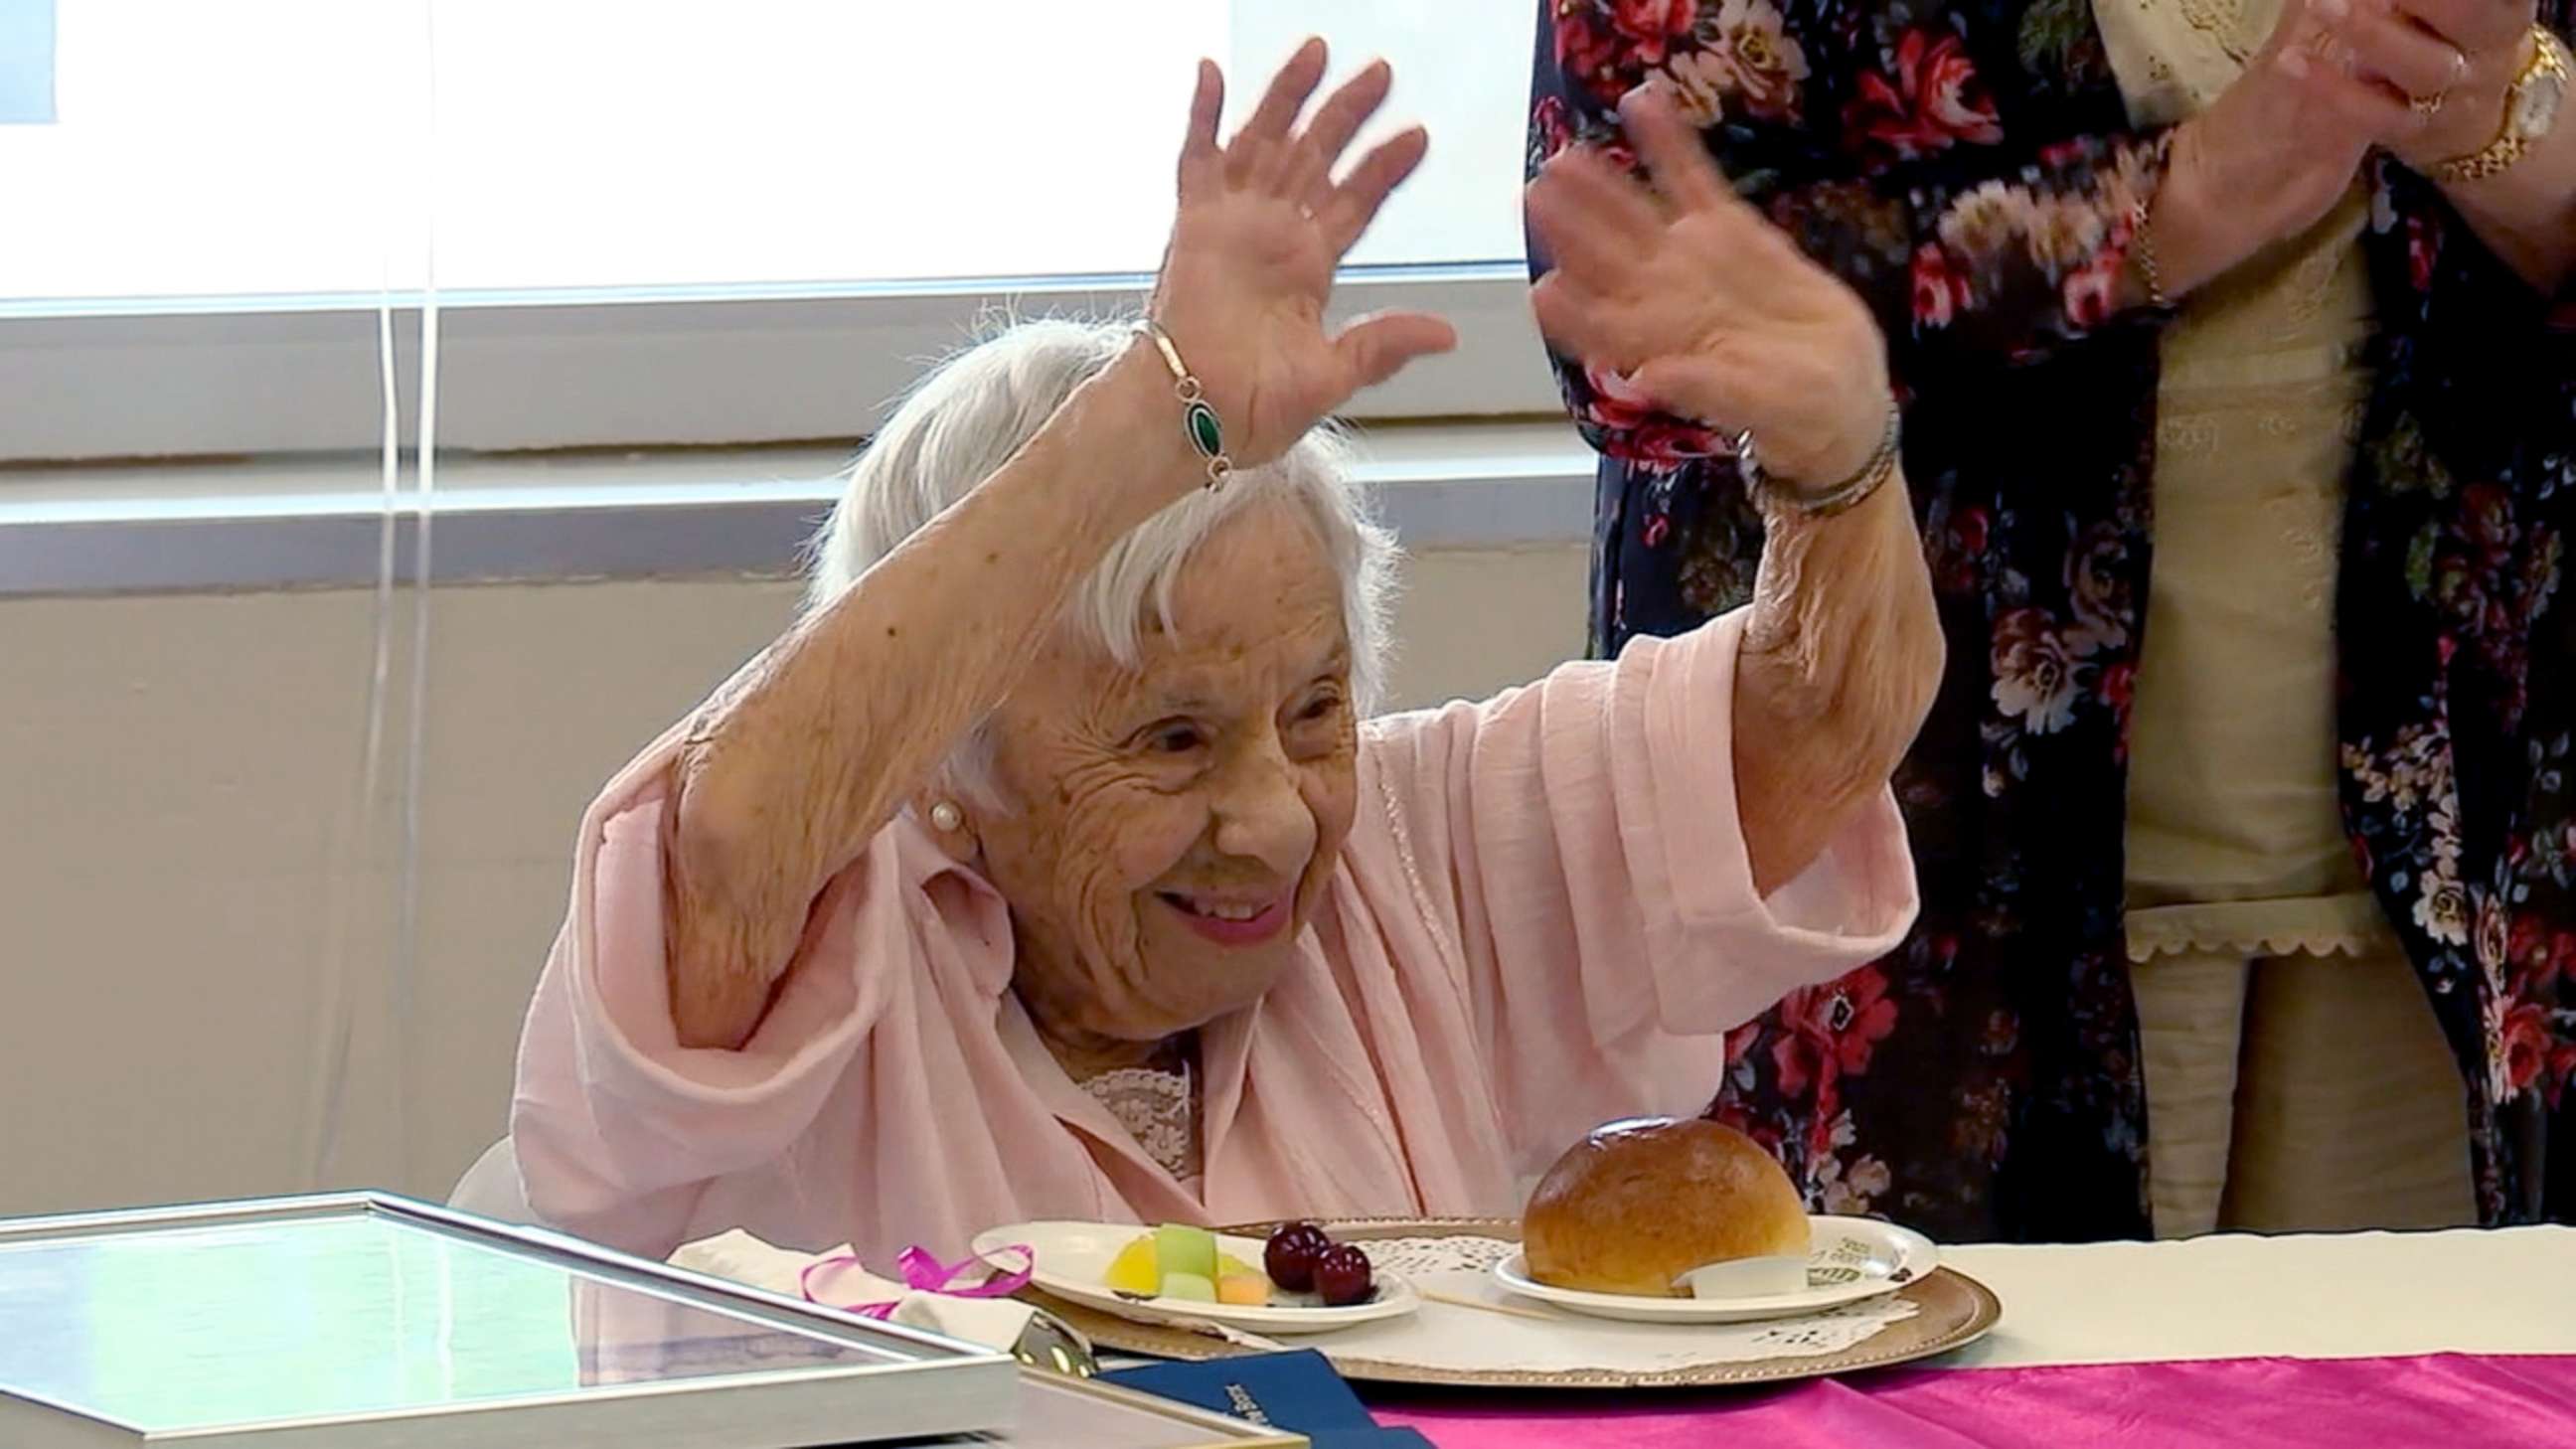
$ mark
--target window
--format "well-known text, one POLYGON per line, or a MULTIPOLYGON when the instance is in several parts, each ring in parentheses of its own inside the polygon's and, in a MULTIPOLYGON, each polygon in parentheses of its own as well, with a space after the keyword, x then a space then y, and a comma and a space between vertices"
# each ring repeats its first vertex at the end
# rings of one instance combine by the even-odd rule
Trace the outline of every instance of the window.
POLYGON ((1169 217, 1170 166, 1196 56, 1225 61, 1237 112, 1305 33, 1332 39, 1338 73, 1382 52, 1400 76, 1385 128, 1419 119, 1433 129, 1433 158, 1366 243, 1343 290, 1349 306, 1432 305, 1460 321, 1468 346, 1364 402, 1370 416, 1529 415, 1555 407, 1521 294, 1519 200, 1530 0, 742 0, 723 6, 656 0, 0 0, 0 14, 47 12, 56 29, 50 122, 0 125, 0 176, 15 213, 0 246, 0 393, 31 404, 0 415, 0 459, 303 451, 363 446, 374 421, 374 308, 434 282, 443 320, 441 443, 468 448, 768 441, 856 434, 879 403, 997 302, 1029 310, 1120 306, 1155 262, 1169 217))
POLYGON ((54 60, 52 0, 8 0, 0 5, 0 124, 35 124, 51 121, 53 113, 53 74, 54 60))

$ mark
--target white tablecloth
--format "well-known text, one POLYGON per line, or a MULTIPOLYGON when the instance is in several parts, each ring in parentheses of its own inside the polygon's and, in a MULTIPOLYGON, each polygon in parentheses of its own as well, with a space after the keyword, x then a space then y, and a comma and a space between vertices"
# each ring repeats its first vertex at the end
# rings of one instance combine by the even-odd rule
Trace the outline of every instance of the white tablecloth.
POLYGON ((2336 1358, 2434 1353, 2576 1353, 2576 1227, 2275 1237, 2224 1235, 2175 1242, 1944 1248, 1944 1263, 1992 1287, 2004 1304, 2003 1321, 1985 1340, 1942 1364, 1979 1367, 2212 1359, 2270 1355, 2336 1358))

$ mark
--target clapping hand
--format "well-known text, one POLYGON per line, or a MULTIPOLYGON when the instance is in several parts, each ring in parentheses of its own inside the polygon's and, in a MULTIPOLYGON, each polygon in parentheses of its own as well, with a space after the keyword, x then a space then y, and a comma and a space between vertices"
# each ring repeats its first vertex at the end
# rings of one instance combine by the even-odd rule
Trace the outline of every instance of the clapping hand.
POLYGON ((2155 206, 2156 240, 2167 290, 2177 297, 2196 289, 2269 245, 2294 238, 2315 224, 2350 187, 2369 151, 2378 147, 2419 168, 2477 151, 2493 139, 2501 123, 2504 93, 2526 60, 2532 0, 2288 0, 2271 36, 2232 86, 2176 134, 2171 171, 2155 206))
POLYGON ((2394 128, 2417 121, 2406 102, 2349 70, 2345 45, 2329 27, 2336 16, 2348 16, 2352 0, 2287 0, 2271 34, 2233 85, 2174 134, 2169 171, 2152 209, 2153 243, 2164 289, 2177 299, 2204 286, 2271 245, 2295 238, 2314 226, 2351 189, 2365 157, 2394 128))
POLYGON ((2507 93, 2529 59, 2536 8, 2532 0, 2340 0, 2348 9, 2332 30, 2349 51, 2352 79, 2407 104, 2408 115, 2402 120, 2380 107, 2390 129, 2378 139, 2402 161, 2420 170, 2477 153, 2495 140, 2503 126, 2507 93))

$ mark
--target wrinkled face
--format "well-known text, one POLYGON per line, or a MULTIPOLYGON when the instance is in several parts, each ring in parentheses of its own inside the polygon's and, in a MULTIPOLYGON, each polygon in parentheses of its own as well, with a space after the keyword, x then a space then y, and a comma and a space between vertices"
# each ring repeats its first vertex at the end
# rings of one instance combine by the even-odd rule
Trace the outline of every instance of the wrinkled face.
POLYGON ((1282 972, 1332 870, 1354 810, 1356 725, 1340 590, 1313 528, 1293 505, 1265 501, 1228 520, 1185 565, 1173 594, 1174 629, 1148 622, 1139 670, 1129 672, 1082 643, 1048 649, 997 716, 997 780, 1014 810, 975 822, 985 871, 1011 904, 1018 938, 1020 994, 1045 1025, 1124 1042, 1155 1041, 1254 1002, 1282 972))

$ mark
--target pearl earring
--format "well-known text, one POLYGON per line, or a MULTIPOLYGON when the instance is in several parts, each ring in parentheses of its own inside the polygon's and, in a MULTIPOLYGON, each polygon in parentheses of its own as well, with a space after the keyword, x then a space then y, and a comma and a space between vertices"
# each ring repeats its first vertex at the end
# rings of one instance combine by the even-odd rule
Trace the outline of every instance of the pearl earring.
POLYGON ((945 833, 953 833, 961 829, 964 822, 962 812, 954 802, 941 801, 933 805, 930 814, 931 822, 938 831, 945 833))

